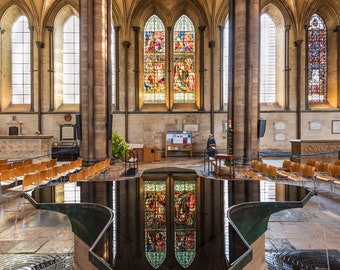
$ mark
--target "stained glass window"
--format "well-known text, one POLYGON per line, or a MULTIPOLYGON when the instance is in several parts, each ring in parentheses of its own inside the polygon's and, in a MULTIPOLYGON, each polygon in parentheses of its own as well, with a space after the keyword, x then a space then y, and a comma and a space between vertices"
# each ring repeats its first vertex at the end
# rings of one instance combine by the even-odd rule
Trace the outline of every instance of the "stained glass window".
POLYGON ((314 14, 311 18, 309 25, 308 32, 308 102, 326 102, 327 86, 327 31, 326 26, 322 18, 318 15, 314 14))
POLYGON ((192 22, 186 15, 182 15, 177 21, 174 28, 174 58, 173 62, 174 82, 174 103, 195 103, 195 84, 196 80, 195 75, 195 31, 194 26, 192 22))
POLYGON ((27 19, 25 16, 21 16, 13 25, 11 33, 12 55, 12 104, 30 104, 31 100, 31 75, 30 58, 30 32, 27 19))
POLYGON ((263 14, 261 17, 261 30, 260 53, 260 103, 271 103, 276 102, 276 27, 274 22, 271 17, 267 14, 263 14))
POLYGON ((152 180, 150 181, 144 181, 145 197, 144 196, 145 204, 145 211, 144 215, 145 219, 145 247, 146 257, 148 261, 155 269, 159 267, 164 261, 166 257, 166 181, 160 181, 152 180))
POLYGON ((175 227, 175 241, 174 245, 175 249, 175 256, 178 262, 186 269, 193 261, 196 255, 196 186, 195 181, 180 181, 176 180, 174 183, 174 203, 175 207, 174 211, 175 215, 174 219, 175 227))
POLYGON ((166 75, 165 64, 165 28, 163 23, 158 16, 152 15, 146 23, 144 31, 144 104, 165 104, 166 97, 165 92, 166 75))
POLYGON ((79 18, 73 15, 66 22, 63 29, 63 100, 64 104, 80 104, 80 96, 79 63, 80 48, 79 41, 80 40, 79 33, 79 18))

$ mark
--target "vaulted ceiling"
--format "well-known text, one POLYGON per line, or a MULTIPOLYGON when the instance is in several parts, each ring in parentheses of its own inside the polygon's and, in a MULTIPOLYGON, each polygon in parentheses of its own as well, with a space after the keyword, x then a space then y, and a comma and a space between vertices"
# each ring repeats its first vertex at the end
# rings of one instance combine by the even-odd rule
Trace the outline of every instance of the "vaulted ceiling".
MULTIPOLYGON (((286 11, 292 23, 295 23, 296 27, 300 28, 304 28, 304 19, 309 16, 309 12, 320 6, 320 5, 332 7, 333 12, 330 16, 337 14, 338 18, 335 18, 335 24, 340 24, 340 0, 260 0, 261 5, 264 6, 270 3, 283 7, 286 11)), ((130 27, 131 22, 135 10, 141 3, 145 4, 158 3, 170 10, 175 10, 176 5, 185 3, 181 0, 112 0, 118 15, 122 19, 120 23, 122 27, 130 27)), ((63 3, 70 3, 74 6, 78 6, 80 0, 0 0, 0 9, 8 7, 11 3, 15 3, 20 6, 22 6, 23 1, 32 13, 33 12, 35 19, 44 18, 46 15, 54 5, 63 3)), ((196 6, 201 6, 205 11, 205 15, 209 23, 217 25, 219 22, 214 21, 216 17, 221 11, 224 6, 225 8, 226 0, 186 0, 185 4, 191 2, 196 6)))
MULTIPOLYGON (((340 9, 339 1, 334 0, 329 1, 325 0, 276 0, 271 2, 275 2, 280 3, 286 6, 291 12, 295 17, 297 13, 298 14, 305 14, 316 3, 320 3, 333 2, 339 5, 340 9)), ((61 0, 19 0, 25 2, 28 7, 35 12, 38 17, 44 16, 47 11, 57 2, 61 0)), ((217 13, 225 0, 191 0, 194 2, 198 2, 207 12, 209 16, 214 17, 217 13)), ((142 1, 151 2, 151 0, 113 0, 119 8, 121 13, 126 15, 131 14, 133 9, 142 1)), ((179 2, 184 0, 163 0, 162 4, 170 8, 174 6, 179 2)), ((6 0, 0 0, 1 6, 12 1, 6 0)), ((269 2, 268 0, 262 0, 261 3, 265 4, 269 2)), ((67 2, 72 2, 76 3, 80 0, 71 0, 67 2)))

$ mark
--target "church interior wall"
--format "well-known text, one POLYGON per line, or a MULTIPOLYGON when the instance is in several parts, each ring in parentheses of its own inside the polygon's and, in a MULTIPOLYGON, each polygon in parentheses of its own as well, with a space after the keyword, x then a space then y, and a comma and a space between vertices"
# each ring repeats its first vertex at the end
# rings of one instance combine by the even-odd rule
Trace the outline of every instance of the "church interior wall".
MULTIPOLYGON (((202 1, 191 1, 186 5, 179 1, 167 1, 161 4, 167 8, 162 10, 162 6, 157 6, 157 1, 148 1, 146 9, 141 1, 130 14, 128 21, 123 21, 122 13, 126 12, 119 5, 118 1, 114 1, 114 22, 121 27, 119 34, 119 48, 121 56, 124 52, 123 41, 129 41, 128 78, 124 77, 124 59, 120 56, 120 87, 119 91, 120 107, 118 111, 113 111, 113 130, 125 137, 125 99, 128 98, 128 140, 132 143, 144 143, 164 149, 164 135, 167 130, 182 129, 188 124, 197 124, 197 130, 193 131, 193 149, 198 153, 203 151, 207 137, 212 129, 219 146, 224 150, 227 146, 227 136, 222 123, 228 119, 228 111, 220 111, 220 53, 219 37, 220 31, 217 25, 228 18, 228 8, 226 3, 221 4, 219 11, 213 16, 209 10, 204 10, 204 5, 198 5, 194 8, 189 8, 202 1), (204 87, 203 92, 204 110, 188 111, 148 111, 135 107, 134 63, 134 33, 131 26, 141 27, 140 37, 142 37, 142 26, 153 10, 160 13, 168 27, 172 25, 183 12, 188 13, 195 24, 196 29, 200 26, 206 26, 204 33, 204 87), (214 50, 214 71, 211 79, 211 54, 210 41, 217 41, 214 50), (213 96, 213 123, 211 123, 211 100, 213 96), (128 79, 128 97, 126 97, 124 87, 128 79), (214 89, 210 89, 212 79, 214 83, 214 89), (176 5, 181 8, 176 10, 176 5)), ((339 81, 337 32, 333 32, 339 26, 340 4, 336 1, 311 1, 310 12, 301 19, 290 6, 274 1, 261 1, 268 5, 262 10, 278 16, 275 21, 280 27, 280 35, 276 41, 283 44, 285 27, 290 25, 289 38, 289 70, 290 80, 287 88, 284 84, 283 47, 277 57, 280 64, 277 78, 278 100, 275 106, 261 106, 260 117, 266 120, 266 133, 259 141, 260 151, 279 151, 286 152, 290 150, 290 139, 295 139, 297 132, 297 108, 301 109, 301 121, 302 139, 313 139, 318 138, 339 139, 339 134, 333 132, 333 121, 340 120, 338 109, 339 97, 339 81), (295 41, 305 38, 304 25, 308 23, 308 17, 318 11, 325 21, 328 29, 328 50, 329 54, 328 75, 328 103, 326 108, 315 107, 305 110, 305 40, 302 46, 302 74, 296 74, 297 66, 295 41), (296 81, 299 75, 301 79, 301 103, 297 104, 298 95, 296 81), (285 90, 289 90, 289 108, 284 108, 285 90)), ((54 5, 46 6, 52 9, 46 11, 43 16, 51 16, 35 19, 34 41, 44 41, 41 57, 42 77, 35 73, 34 78, 34 104, 32 112, 30 106, 10 106, 10 69, 8 30, 11 20, 20 12, 32 18, 32 14, 26 14, 29 9, 28 1, 21 3, 26 9, 20 9, 17 5, 17 1, 13 1, 13 5, 0 3, 0 28, 7 31, 2 34, 1 45, 1 74, 0 135, 6 135, 8 131, 8 123, 14 116, 22 125, 22 135, 32 135, 38 128, 38 102, 41 101, 41 132, 45 135, 52 135, 58 140, 60 131, 58 127, 62 124, 75 124, 75 115, 79 113, 79 106, 64 106, 61 102, 60 77, 55 76, 53 109, 50 103, 51 98, 49 74, 49 33, 46 27, 55 22, 57 36, 60 35, 59 27, 63 17, 71 13, 78 14, 73 1, 61 1, 54 5), (72 120, 65 121, 65 114, 72 114, 72 120), (41 85, 41 93, 38 97, 38 81, 41 85), (62 8, 63 2, 68 8, 62 8), (9 10, 13 10, 13 14, 9 15, 9 10)), ((34 68, 38 67, 38 50, 34 44, 34 68)), ((55 73, 60 72, 61 64, 56 60, 55 73)), ((56 53, 61 54, 60 44, 55 44, 56 53)))

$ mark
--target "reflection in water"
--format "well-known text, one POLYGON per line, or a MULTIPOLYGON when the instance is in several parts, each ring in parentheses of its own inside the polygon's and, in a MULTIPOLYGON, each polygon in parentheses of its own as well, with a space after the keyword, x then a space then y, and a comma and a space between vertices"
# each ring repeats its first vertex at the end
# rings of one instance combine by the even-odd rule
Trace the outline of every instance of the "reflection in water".
MULTIPOLYGON (((225 269, 229 266, 247 251, 247 246, 229 223, 227 217, 227 211, 230 206, 244 202, 259 201, 300 201, 305 197, 308 191, 300 187, 277 184, 273 182, 251 181, 232 181, 200 178, 192 170, 165 173, 163 168, 160 172, 154 171, 144 173, 141 178, 103 183, 94 182, 68 183, 63 185, 44 187, 37 189, 32 196, 39 202, 93 202, 107 205, 113 209, 115 216, 114 222, 111 228, 113 241, 112 250, 113 256, 107 256, 114 259, 109 262, 116 269, 200 269, 225 269)), ((103 252, 109 252, 106 246, 102 246, 103 252)))
POLYGON ((175 243, 174 242, 175 250, 175 256, 178 262, 185 268, 186 268, 191 264, 195 257, 196 251, 196 183, 195 181, 185 181, 176 180, 174 183, 174 200, 175 206, 174 213, 175 237, 174 235, 175 243))
POLYGON ((145 181, 144 183, 145 213, 145 249, 146 257, 148 261, 154 268, 158 268, 164 261, 166 257, 166 243, 167 239, 166 228, 166 184, 165 180, 161 181, 145 181))

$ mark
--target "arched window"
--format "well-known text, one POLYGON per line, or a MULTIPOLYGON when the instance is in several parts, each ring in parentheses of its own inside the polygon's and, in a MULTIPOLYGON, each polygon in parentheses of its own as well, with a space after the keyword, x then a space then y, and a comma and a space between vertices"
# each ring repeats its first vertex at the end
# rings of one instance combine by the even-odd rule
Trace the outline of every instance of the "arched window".
POLYGON ((165 28, 163 23, 158 16, 152 15, 146 23, 144 31, 144 104, 165 104, 166 99, 165 84, 166 84, 165 55, 166 50, 165 47, 165 28))
POLYGON ((63 29, 63 104, 80 104, 79 77, 79 49, 80 51, 79 42, 79 20, 76 16, 72 15, 65 23, 63 29))
POLYGON ((229 20, 227 20, 224 27, 223 38, 223 98, 222 96, 223 100, 224 108, 226 109, 227 108, 228 98, 228 80, 229 56, 229 20))
POLYGON ((143 105, 165 105, 171 107, 178 104, 195 104, 196 100, 196 85, 195 54, 195 28, 193 23, 188 16, 182 15, 176 22, 173 28, 173 43, 166 42, 167 39, 165 30, 165 26, 161 19, 156 15, 152 15, 146 22, 144 29, 143 48, 143 77, 140 79, 143 80, 143 89, 141 92, 141 97, 143 101, 143 105), (172 65, 172 68, 168 68, 172 65))
POLYGON ((260 103, 276 103, 276 27, 274 22, 272 18, 268 14, 264 13, 261 17, 261 28, 260 51, 260 103))
POLYGON ((192 22, 186 15, 182 15, 177 21, 174 28, 174 45, 173 50, 174 54, 173 65, 174 75, 174 103, 195 103, 195 99, 196 95, 195 90, 195 84, 196 80, 195 71, 195 31, 194 26, 192 22))
POLYGON ((322 103, 327 101, 327 31, 326 26, 322 18, 318 15, 314 13, 310 20, 308 31, 308 85, 308 101, 312 103, 322 103))
POLYGON ((27 18, 24 16, 20 16, 12 26, 11 37, 11 58, 12 88, 12 96, 11 100, 12 104, 30 104, 31 100, 31 92, 30 51, 30 32, 27 18))

